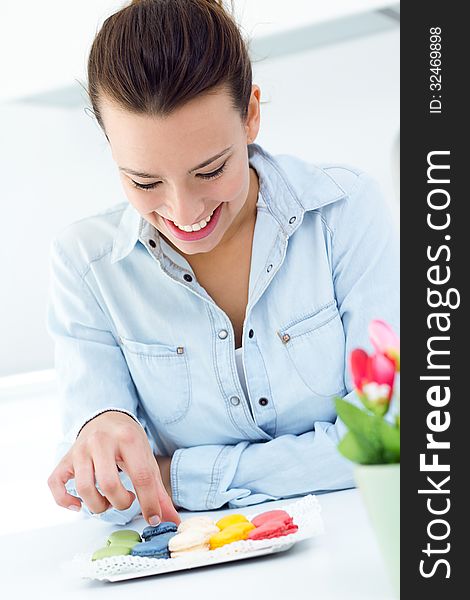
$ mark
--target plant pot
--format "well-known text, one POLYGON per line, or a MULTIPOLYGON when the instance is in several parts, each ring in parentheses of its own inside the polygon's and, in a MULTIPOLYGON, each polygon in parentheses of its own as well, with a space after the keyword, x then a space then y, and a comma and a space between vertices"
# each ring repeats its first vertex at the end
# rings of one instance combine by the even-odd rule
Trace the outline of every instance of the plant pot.
POLYGON ((355 465, 355 479, 365 504, 383 556, 394 589, 398 598, 400 591, 400 464, 384 464, 382 465, 355 465))

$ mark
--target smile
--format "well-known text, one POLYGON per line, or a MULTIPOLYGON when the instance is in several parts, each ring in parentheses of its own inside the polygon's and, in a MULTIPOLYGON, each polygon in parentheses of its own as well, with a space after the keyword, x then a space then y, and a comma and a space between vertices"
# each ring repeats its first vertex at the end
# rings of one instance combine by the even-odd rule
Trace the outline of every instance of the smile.
POLYGON ((168 219, 162 217, 166 225, 170 232, 174 237, 186 242, 197 241, 209 236, 213 232, 217 225, 223 207, 223 203, 221 203, 208 216, 200 221, 200 222, 190 226, 185 226, 179 225, 168 219))

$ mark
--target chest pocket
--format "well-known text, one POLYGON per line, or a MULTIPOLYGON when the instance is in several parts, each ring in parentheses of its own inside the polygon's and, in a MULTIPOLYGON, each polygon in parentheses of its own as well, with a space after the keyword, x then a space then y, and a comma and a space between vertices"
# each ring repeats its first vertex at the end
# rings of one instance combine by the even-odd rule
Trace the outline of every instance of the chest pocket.
POLYGON ((337 309, 336 302, 334 300, 316 312, 293 321, 280 328, 277 333, 284 346, 290 362, 304 383, 315 395, 327 397, 335 395, 341 395, 345 392, 344 375, 345 338, 341 319, 337 309))
POLYGON ((149 415, 154 421, 167 425, 181 420, 187 414, 191 400, 191 392, 189 368, 185 347, 159 344, 147 344, 120 337, 121 347, 127 362, 128 367, 145 408, 149 415))

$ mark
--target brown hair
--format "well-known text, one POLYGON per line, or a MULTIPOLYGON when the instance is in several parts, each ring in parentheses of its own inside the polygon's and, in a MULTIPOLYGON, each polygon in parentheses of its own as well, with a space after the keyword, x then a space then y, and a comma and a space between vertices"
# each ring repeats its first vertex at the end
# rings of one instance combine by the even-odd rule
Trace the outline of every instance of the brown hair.
POLYGON ((223 1, 211 0, 137 0, 107 18, 93 41, 88 60, 88 94, 97 122, 105 133, 100 111, 100 99, 104 94, 121 108, 136 114, 164 117, 201 93, 211 93, 223 88, 230 94, 233 108, 239 112, 242 120, 246 119, 252 84, 252 68, 246 44, 234 19, 223 7, 223 1))

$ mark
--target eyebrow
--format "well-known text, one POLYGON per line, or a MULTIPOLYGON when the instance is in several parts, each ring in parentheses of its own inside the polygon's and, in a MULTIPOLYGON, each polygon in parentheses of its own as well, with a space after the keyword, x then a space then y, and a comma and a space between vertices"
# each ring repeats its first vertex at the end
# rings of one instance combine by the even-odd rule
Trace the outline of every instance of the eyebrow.
MULTIPOLYGON (((190 174, 196 170, 204 167, 208 165, 225 154, 234 147, 232 145, 210 158, 204 161, 192 169, 187 172, 190 174)), ((163 179, 163 177, 159 175, 154 175, 136 170, 124 167, 119 166, 119 170, 124 171, 128 173, 142 178, 163 179)))

